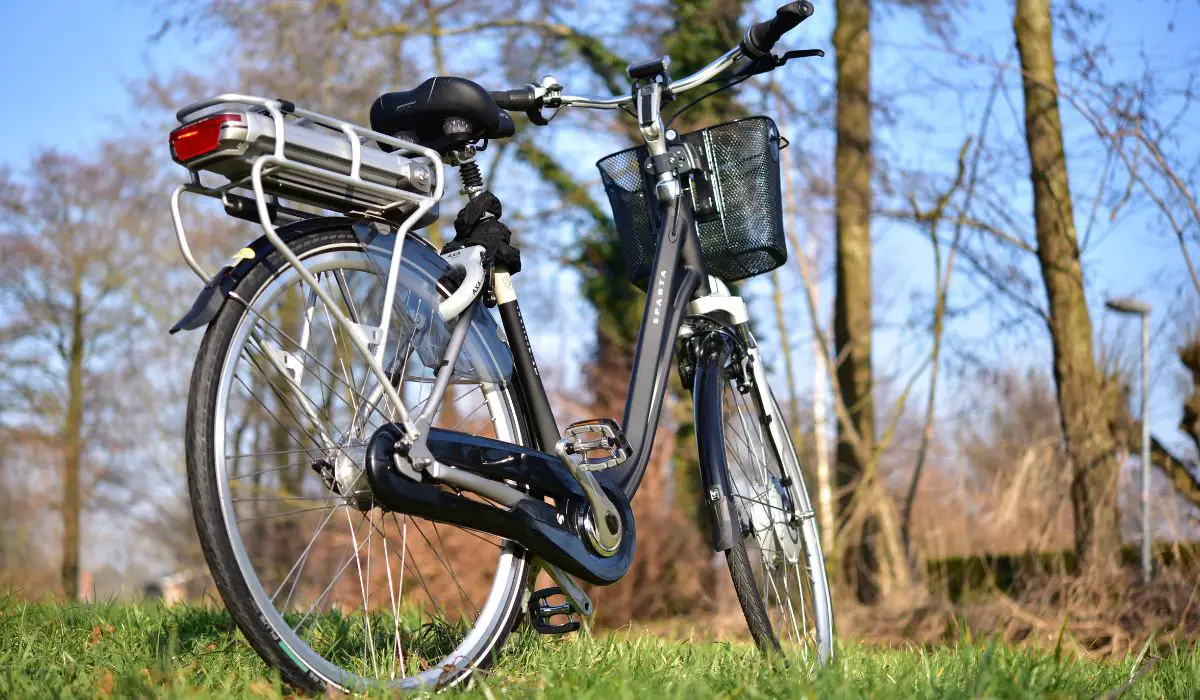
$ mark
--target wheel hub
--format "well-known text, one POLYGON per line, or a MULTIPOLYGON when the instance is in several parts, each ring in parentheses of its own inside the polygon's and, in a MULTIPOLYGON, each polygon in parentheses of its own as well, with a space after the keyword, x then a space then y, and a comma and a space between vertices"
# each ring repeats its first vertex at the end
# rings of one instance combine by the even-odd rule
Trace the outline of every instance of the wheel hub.
POLYGON ((334 455, 334 478, 339 488, 339 492, 346 500, 348 504, 365 511, 373 506, 373 495, 365 471, 366 444, 358 440, 352 440, 334 455))
POLYGON ((800 554, 800 543, 794 516, 792 500, 785 486, 773 476, 768 476, 766 484, 755 484, 751 496, 746 504, 745 515, 749 539, 753 538, 764 558, 772 564, 784 562, 794 564, 798 562, 800 554))
POLYGON ((332 450, 325 458, 313 463, 312 467, 321 477, 326 487, 334 493, 342 497, 347 504, 365 512, 374 507, 374 497, 365 473, 366 444, 359 440, 351 439, 341 446, 332 450))

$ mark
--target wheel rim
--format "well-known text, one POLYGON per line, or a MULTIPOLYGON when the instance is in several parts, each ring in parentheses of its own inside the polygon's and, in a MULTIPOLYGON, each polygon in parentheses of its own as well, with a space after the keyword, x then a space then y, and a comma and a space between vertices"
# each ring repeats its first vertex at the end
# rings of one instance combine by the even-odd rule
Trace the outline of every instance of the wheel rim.
MULTIPOLYGON (((215 418, 214 453, 221 510, 238 567, 264 620, 277 633, 282 651, 329 682, 347 690, 379 685, 414 687, 444 686, 457 681, 499 641, 521 595, 527 564, 525 553, 512 542, 376 509, 361 472, 361 445, 373 429, 390 418, 368 386, 365 362, 356 370, 348 339, 291 268, 284 268, 259 289, 234 333, 221 375, 215 418), (231 420, 255 406, 270 417, 272 447, 289 440, 288 450, 251 450, 242 428, 229 435, 231 420), (309 321, 298 320, 299 330, 287 328, 287 314, 274 320, 268 312, 280 302, 285 306, 298 297, 309 321), (299 393, 275 367, 289 368, 289 355, 312 367, 301 377, 299 393), (328 418, 323 432, 298 394, 311 392, 318 419, 328 418), (283 483, 279 474, 303 477, 305 484, 283 483), (278 496, 264 496, 264 484, 281 486, 278 496), (461 574, 463 560, 471 561, 470 584, 461 574), (495 560, 488 587, 485 580, 488 560, 495 560), (314 573, 315 584, 303 583, 305 572, 314 573), (281 520, 302 524, 279 527, 281 520)), ((376 262, 343 242, 305 252, 306 266, 349 308, 365 315, 373 287, 381 294, 376 262)), ((480 381, 472 389, 458 384, 453 402, 459 413, 447 427, 519 443, 520 437, 510 396, 496 384, 480 381)), ((396 329, 391 368, 401 367, 409 411, 421 407, 433 375, 416 352, 401 351, 406 326, 396 329)), ((436 291, 436 279, 405 259, 397 296, 406 311, 429 309, 428 296, 436 291)))
MULTIPOLYGON (((786 653, 796 653, 808 663, 822 663, 828 656, 828 626, 821 617, 828 614, 823 564, 803 479, 791 454, 784 457, 785 468, 775 451, 770 434, 760 418, 760 409, 749 393, 744 395, 733 381, 727 383, 723 393, 725 448, 732 500, 757 591, 772 628, 772 635, 786 653)), ((780 451, 791 451, 790 445, 780 446, 780 451)), ((767 399, 775 406, 768 391, 767 399)))

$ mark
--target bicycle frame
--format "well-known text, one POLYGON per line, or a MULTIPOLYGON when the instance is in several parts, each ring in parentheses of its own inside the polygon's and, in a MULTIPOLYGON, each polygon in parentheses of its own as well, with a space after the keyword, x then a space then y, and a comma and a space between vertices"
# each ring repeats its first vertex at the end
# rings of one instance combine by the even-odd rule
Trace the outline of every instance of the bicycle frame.
POLYGON ((697 293, 707 293, 709 287, 690 199, 684 195, 660 202, 660 223, 657 237, 658 243, 634 356, 634 361, 622 423, 631 447, 631 453, 626 463, 612 470, 612 476, 631 500, 636 494, 648 465, 666 391, 675 344, 689 304, 697 293))
MULTIPOLYGON (((695 297, 710 294, 710 284, 702 255, 691 199, 684 195, 676 170, 664 169, 656 172, 657 181, 652 194, 659 206, 657 242, 642 320, 640 325, 622 424, 631 449, 625 463, 606 471, 630 500, 635 496, 647 468, 666 390, 674 347, 689 306, 695 297)), ((501 313, 511 342, 519 332, 525 343, 511 343, 518 368, 525 366, 533 370, 521 373, 522 379, 532 385, 530 405, 544 447, 559 438, 518 312, 514 323, 501 313)), ((667 155, 666 129, 659 111, 663 85, 652 78, 649 82, 635 83, 633 91, 641 133, 653 162, 667 155)), ((742 55, 739 47, 724 54, 705 70, 688 79, 699 85, 727 68, 742 55)), ((563 96, 563 103, 605 109, 619 107, 622 101, 563 96)), ((683 80, 675 85, 681 92, 692 86, 683 80)), ((660 64, 658 75, 665 77, 665 65, 660 64)))
MULTIPOLYGON (((709 303, 700 303, 712 289, 702 257, 691 199, 683 192, 678 171, 665 168, 658 172, 654 195, 659 211, 656 249, 622 422, 631 448, 623 465, 587 475, 590 502, 601 491, 625 526, 614 552, 604 555, 591 551, 582 539, 588 517, 581 508, 580 477, 571 473, 552 449, 561 438, 533 354, 509 274, 495 269, 493 285, 520 389, 535 427, 533 438, 543 452, 431 428, 480 301, 482 268, 478 249, 466 248, 441 258, 466 273, 466 281, 441 304, 439 313, 456 324, 436 374, 431 394, 419 416, 408 416, 380 361, 405 236, 414 223, 440 199, 443 185, 440 162, 436 163, 434 186, 428 196, 394 195, 419 205, 396 229, 397 240, 386 271, 383 328, 369 328, 344 315, 291 250, 275 225, 264 181, 266 174, 297 170, 344 185, 375 191, 384 189, 360 178, 362 151, 358 139, 366 136, 432 158, 419 147, 288 106, 287 113, 327 122, 347 137, 349 176, 289 160, 283 152, 286 136, 277 139, 271 153, 257 157, 244 181, 253 190, 257 217, 270 247, 279 251, 309 289, 310 302, 323 301, 336 322, 345 328, 376 379, 370 407, 383 400, 395 407, 396 422, 370 437, 365 472, 380 502, 392 509, 483 530, 521 542, 555 574, 557 568, 596 584, 612 583, 624 575, 633 558, 634 530, 630 502, 642 482, 651 454, 677 340, 686 316, 708 316, 721 326, 730 308, 745 309, 741 299, 716 294, 709 303), (420 475, 481 495, 506 507, 501 509, 446 494, 427 484, 420 475), (543 495, 535 497, 522 490, 531 487, 543 495), (394 444, 404 458, 390 457, 394 444), (553 508, 542 499, 547 496, 556 500, 553 508)), ((246 260, 211 277, 192 310, 175 329, 205 326, 251 264, 246 260)), ((649 153, 660 160, 668 154, 665 131, 655 98, 639 120, 649 153)), ((219 197, 229 191, 202 188, 194 171, 193 182, 178 188, 172 198, 172 212, 184 260, 203 276, 190 254, 179 213, 178 198, 185 191, 219 197)), ((180 114, 234 99, 266 108, 278 135, 285 135, 284 110, 278 102, 243 96, 223 96, 186 109, 180 114)), ((282 373, 295 365, 297 358, 264 344, 263 354, 282 373)), ((660 92, 660 82, 639 85, 634 94, 660 92)), ((713 476, 705 473, 706 489, 713 476)))
MULTIPOLYGON (((519 541, 538 557, 557 580, 556 568, 601 586, 620 580, 632 562, 635 533, 630 501, 636 493, 648 466, 677 339, 686 316, 704 315, 720 325, 727 325, 731 306, 741 310, 732 314, 735 323, 744 319, 744 302, 729 296, 701 308, 696 295, 710 291, 689 197, 679 195, 660 199, 661 216, 653 276, 640 329, 624 418, 631 450, 624 464, 593 474, 626 525, 617 554, 605 557, 590 550, 570 521, 582 512, 569 503, 584 503, 579 485, 557 456, 544 452, 429 427, 430 407, 415 422, 420 433, 406 456, 437 480, 480 494, 507 507, 505 511, 455 496, 415 479, 398 476, 388 450, 402 436, 397 429, 370 443, 367 476, 377 499, 400 511, 481 530, 519 541), (540 495, 536 497, 504 484, 531 485, 540 495), (554 497, 558 510, 544 502, 543 496, 554 497)), ((521 388, 541 447, 552 445, 560 438, 509 278, 500 271, 497 291, 500 313, 521 388)), ((732 528, 724 502, 710 500, 721 542, 731 537, 732 528)), ((451 342, 439 369, 439 376, 454 367, 460 347, 451 342)), ((702 474, 706 492, 714 485, 724 491, 720 473, 706 469, 702 474)))

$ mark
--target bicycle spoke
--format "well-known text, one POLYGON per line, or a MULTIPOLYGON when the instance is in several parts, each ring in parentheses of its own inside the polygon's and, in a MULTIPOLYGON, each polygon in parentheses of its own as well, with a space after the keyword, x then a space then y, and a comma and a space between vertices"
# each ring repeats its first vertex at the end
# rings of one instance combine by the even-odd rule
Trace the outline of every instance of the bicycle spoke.
MULTIPOLYGON (((434 606, 442 620, 449 619, 445 611, 437 599, 430 590, 426 581, 420 570, 415 568, 410 559, 407 562, 403 570, 409 571, 417 580, 418 585, 426 595, 434 606)), ((406 525, 411 519, 406 516, 406 525)), ((393 512, 393 520, 395 515, 393 512)), ((408 550, 406 546, 405 552, 408 550)), ((415 520, 413 523, 416 526, 415 520)))
MULTIPOLYGON (((393 617, 393 636, 394 652, 391 656, 391 666, 389 674, 390 679, 395 679, 396 663, 399 657, 402 677, 404 677, 405 671, 403 659, 403 647, 399 630, 399 602, 396 589, 393 585, 391 562, 388 547, 388 540, 385 534, 382 538, 389 596, 391 604, 393 617)), ((402 559, 399 589, 401 596, 403 589, 403 558, 402 559)), ((381 529, 386 531, 386 515, 381 513, 381 529)), ((407 543, 405 537, 402 546, 402 557, 407 543)))
POLYGON ((244 474, 235 475, 230 477, 230 481, 236 481, 254 476, 258 476, 271 473, 275 473, 286 469, 290 469, 307 464, 311 464, 311 459, 298 462, 293 462, 286 464, 255 471, 244 474))
POLYGON ((356 543, 354 549, 350 555, 337 571, 333 578, 309 608, 294 629, 298 632, 316 609, 322 604, 347 568, 350 564, 355 562, 358 555, 358 546, 356 543))
POLYGON ((233 454, 225 455, 226 460, 234 460, 256 458, 266 456, 273 456, 285 454, 293 454, 301 452, 313 452, 322 453, 321 448, 312 447, 314 448, 301 448, 248 453, 233 454))
POLYGON ((327 502, 327 499, 318 497, 285 496, 287 497, 259 497, 231 498, 231 502, 286 502, 309 501, 316 501, 327 502))
MULTIPOLYGON (((276 325, 251 308, 249 311, 257 316, 260 321, 265 324, 267 328, 275 332, 281 339, 285 340, 307 357, 306 361, 311 360, 318 369, 322 370, 335 380, 344 382, 333 369, 306 350, 301 349, 299 342, 276 325)), ((322 385, 330 390, 332 395, 344 403, 346 407, 353 410, 353 406, 328 383, 321 379, 319 375, 313 372, 313 375, 322 385)), ((366 402, 366 398, 354 385, 346 385, 345 388, 355 393, 358 398, 366 402)), ((372 409, 378 413, 381 418, 390 422, 390 418, 375 405, 372 409)))
POLYGON ((332 510, 324 516, 315 528, 303 552, 283 579, 271 598, 273 603, 290 577, 295 573, 295 577, 287 598, 282 609, 286 610, 290 608, 290 603, 300 576, 309 554, 317 540, 320 533, 335 514, 336 510, 332 510))
POLYGON ((349 507, 345 504, 338 504, 325 507, 306 508, 283 513, 261 516, 255 516, 239 519, 238 523, 269 519, 309 512, 314 512, 345 507, 349 507))
MULTIPOLYGON (((368 588, 363 573, 361 558, 358 554, 360 548, 358 544, 354 526, 352 524, 348 509, 346 515, 347 522, 354 547, 354 560, 356 565, 363 602, 363 615, 364 633, 367 649, 364 649, 364 663, 369 649, 370 653, 370 659, 377 677, 378 669, 374 646, 373 636, 371 632, 368 588)), ((368 531, 368 535, 364 542, 367 546, 368 558, 370 550, 370 532, 375 528, 371 527, 368 531)))
MULTIPOLYGON (((435 548, 430 540, 418 523, 414 522, 417 531, 437 560, 447 572, 452 579, 460 599, 460 603, 465 603, 464 610, 471 608, 475 614, 478 614, 478 610, 474 608, 453 569, 445 560, 437 548, 435 548)), ((440 534, 437 533, 436 523, 431 523, 437 535, 440 543, 440 534)))

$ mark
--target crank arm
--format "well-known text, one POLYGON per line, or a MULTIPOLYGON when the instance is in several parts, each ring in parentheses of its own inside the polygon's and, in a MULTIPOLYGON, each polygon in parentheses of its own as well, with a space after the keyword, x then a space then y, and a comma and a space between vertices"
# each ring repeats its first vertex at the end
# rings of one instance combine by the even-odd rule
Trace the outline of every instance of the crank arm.
POLYGON ((554 565, 539 559, 535 559, 534 565, 542 568, 558 586, 576 611, 585 617, 590 618, 594 612, 594 605, 592 601, 573 576, 554 565))
POLYGON ((602 491, 595 475, 573 460, 570 451, 574 443, 569 439, 561 439, 556 445, 556 452, 560 461, 569 471, 581 487, 590 507, 590 513, 585 516, 584 525, 585 534, 595 550, 603 556, 613 556, 621 544, 622 537, 620 516, 612 502, 602 491))

